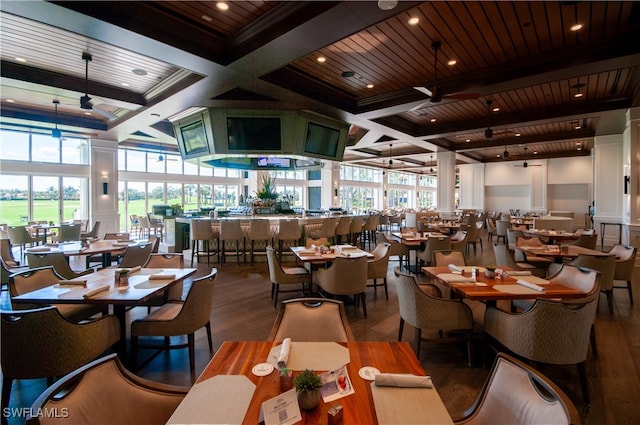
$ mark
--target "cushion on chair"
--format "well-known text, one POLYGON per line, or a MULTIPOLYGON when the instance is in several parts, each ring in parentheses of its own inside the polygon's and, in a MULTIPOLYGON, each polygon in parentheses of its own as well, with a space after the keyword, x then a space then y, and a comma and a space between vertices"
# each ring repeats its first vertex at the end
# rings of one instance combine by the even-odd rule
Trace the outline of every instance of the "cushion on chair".
POLYGON ((155 310, 148 314, 144 319, 146 321, 166 321, 173 320, 178 314, 182 308, 184 303, 180 301, 172 301, 162 305, 161 307, 155 310))
POLYGON ((309 307, 301 303, 295 303, 286 306, 286 312, 278 328, 274 341, 281 341, 285 338, 290 337, 294 341, 326 341, 347 342, 348 340, 341 318, 339 304, 329 303, 325 303, 320 307, 309 307), (321 309, 323 314, 318 314, 317 309, 321 309))

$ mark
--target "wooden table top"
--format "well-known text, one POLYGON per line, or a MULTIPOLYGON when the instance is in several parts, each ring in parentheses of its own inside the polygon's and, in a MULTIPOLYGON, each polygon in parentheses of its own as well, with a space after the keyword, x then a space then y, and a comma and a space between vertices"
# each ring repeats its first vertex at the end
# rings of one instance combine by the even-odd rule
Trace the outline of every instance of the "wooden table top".
POLYGON ((570 258, 568 259, 574 258, 580 255, 603 256, 608 256, 614 254, 573 245, 563 245, 567 248, 565 252, 558 245, 550 245, 539 247, 517 246, 510 246, 511 249, 517 249, 529 255, 546 257, 559 259, 570 258))
POLYGON ((114 283, 115 268, 107 268, 71 280, 74 281, 86 281, 86 288, 62 285, 52 282, 50 286, 11 298, 12 302, 42 304, 101 304, 124 305, 140 305, 154 296, 164 291, 170 286, 196 273, 197 269, 193 268, 173 269, 165 268, 161 269, 149 268, 144 268, 134 273, 129 276, 129 286, 125 288, 115 288, 114 283), (88 291, 108 284, 110 289, 85 299, 82 295, 88 291), (174 275, 173 279, 150 280, 149 276, 155 274, 174 275))
POLYGON ((572 232, 568 232, 545 230, 529 229, 523 232, 523 233, 529 236, 538 237, 544 240, 556 240, 560 241, 565 240, 577 240, 580 236, 572 232))
POLYGON ((56 253, 61 252, 67 256, 94 255, 108 252, 113 253, 123 252, 129 246, 137 246, 139 242, 132 240, 97 240, 90 242, 87 246, 83 246, 81 242, 71 242, 51 243, 41 246, 26 249, 26 253, 41 254, 56 253))
MULTIPOLYGON (((303 424, 327 424, 327 410, 338 401, 343 406, 344 424, 369 424, 373 425, 378 423, 371 388, 372 381, 365 380, 357 374, 362 366, 374 366, 383 373, 409 373, 424 376, 424 371, 408 342, 350 342, 341 344, 349 349, 350 362, 347 368, 355 393, 326 404, 322 400, 316 409, 309 411, 302 410, 303 424)), ((201 382, 216 375, 244 375, 255 384, 256 388, 242 424, 255 425, 258 421, 261 403, 280 394, 279 383, 279 374, 277 370, 264 377, 255 376, 252 372, 252 367, 259 363, 266 362, 273 346, 279 344, 268 341, 228 341, 223 343, 197 380, 201 382)), ((438 419, 437 424, 453 423, 438 396, 440 404, 433 408, 446 413, 438 419)))
MULTIPOLYGON (((482 272, 477 275, 476 281, 487 285, 485 286, 479 286, 472 283, 450 283, 445 280, 438 277, 438 275, 446 274, 450 274, 452 270, 446 267, 423 267, 422 271, 433 277, 440 283, 452 289, 459 294, 466 298, 481 301, 510 300, 515 299, 548 298, 562 298, 567 299, 585 297, 585 293, 576 289, 553 283, 541 285, 545 291, 522 291, 524 287, 516 282, 522 276, 518 276, 499 278, 487 278, 482 272), (508 292, 508 285, 513 286, 513 292, 508 292), (502 291, 493 287, 500 284, 502 291)), ((471 272, 466 272, 461 276, 466 277, 471 277, 471 272)))
MULTIPOLYGON (((309 263, 324 263, 334 261, 337 257, 341 257, 342 255, 334 252, 332 253, 326 253, 322 254, 304 246, 296 246, 290 248, 298 260, 309 263)), ((360 256, 366 256, 369 258, 375 258, 372 254, 359 248, 348 245, 342 245, 340 246, 349 250, 351 256, 344 256, 346 258, 356 258, 360 256)))

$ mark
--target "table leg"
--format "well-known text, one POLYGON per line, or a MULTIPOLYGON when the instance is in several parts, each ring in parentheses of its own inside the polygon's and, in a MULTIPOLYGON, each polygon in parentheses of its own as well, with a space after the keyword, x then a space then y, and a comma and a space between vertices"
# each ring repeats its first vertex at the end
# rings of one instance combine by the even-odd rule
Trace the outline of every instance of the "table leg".
POLYGON ((126 319, 126 306, 122 305, 114 305, 113 307, 114 315, 118 318, 119 322, 120 330, 120 334, 121 338, 118 344, 118 354, 124 364, 128 364, 127 361, 127 353, 126 332, 127 328, 126 319))
POLYGON ((102 268, 107 268, 111 266, 112 258, 111 254, 110 252, 106 252, 102 254, 102 268))

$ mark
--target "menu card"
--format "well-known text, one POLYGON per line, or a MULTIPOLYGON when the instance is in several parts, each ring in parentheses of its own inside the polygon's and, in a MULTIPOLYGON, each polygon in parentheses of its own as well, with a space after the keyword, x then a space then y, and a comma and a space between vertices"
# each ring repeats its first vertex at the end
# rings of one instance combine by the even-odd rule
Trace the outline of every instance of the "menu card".
POLYGON ((262 403, 260 422, 264 422, 265 425, 284 425, 293 424, 302 420, 301 414, 297 399, 297 394, 295 389, 292 389, 281 394, 262 403))
POLYGON ((355 392, 352 385, 345 365, 340 368, 319 375, 323 383, 323 385, 320 390, 322 396, 325 403, 338 399, 355 392))

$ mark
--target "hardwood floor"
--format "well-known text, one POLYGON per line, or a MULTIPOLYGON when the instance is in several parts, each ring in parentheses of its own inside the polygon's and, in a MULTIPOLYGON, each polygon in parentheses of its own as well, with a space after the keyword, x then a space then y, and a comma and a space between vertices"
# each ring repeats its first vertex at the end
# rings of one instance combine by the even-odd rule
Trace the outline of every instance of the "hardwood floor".
MULTIPOLYGON (((598 359, 589 352, 587 366, 592 403, 589 408, 583 404, 576 367, 570 366, 540 365, 540 370, 560 386, 576 404, 584 424, 640 424, 640 321, 640 270, 636 269, 633 280, 635 288, 635 309, 630 303, 626 291, 616 289, 614 297, 614 314, 607 313, 606 297, 601 297, 595 326, 598 346, 598 359)), ((265 340, 277 315, 270 297, 270 286, 266 262, 261 258, 252 266, 247 263, 237 266, 235 260, 224 264, 211 264, 218 269, 213 309, 211 314, 215 350, 225 340, 265 340)), ((483 384, 488 372, 483 366, 471 367, 467 365, 465 344, 422 344, 420 360, 426 372, 430 374, 447 408, 451 413, 460 412, 469 407, 483 384)), ((397 339, 399 316, 393 269, 398 262, 391 262, 389 268, 389 300, 385 299, 383 290, 379 288, 377 298, 370 287, 367 294, 367 319, 363 318, 362 311, 351 306, 345 307, 356 340, 376 341, 397 339)), ((190 385, 188 358, 186 349, 162 353, 137 373, 148 379, 179 385, 190 385)), ((28 407, 47 385, 43 379, 14 382, 11 407, 28 407)), ((210 359, 204 329, 196 334, 196 374, 200 373, 210 359)), ((479 248, 475 255, 472 248, 467 261, 471 264, 489 264, 496 263, 485 233, 483 250, 479 248)), ((481 355, 483 304, 472 304, 478 335, 475 353, 481 355)), ((136 308, 129 312, 129 320, 145 315, 147 308, 136 308)), ((412 329, 406 326, 403 339, 411 341, 413 337, 412 329)), ((208 271, 206 264, 198 264, 198 275, 205 275, 208 271)), ((11 418, 10 424, 22 424, 19 418, 11 418)), ((152 351, 142 351, 140 362, 152 351)), ((6 292, 2 292, 3 306, 6 306, 6 292)), ((295 297, 295 294, 282 294, 281 298, 295 297)))

